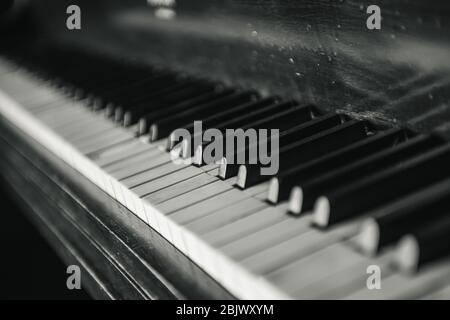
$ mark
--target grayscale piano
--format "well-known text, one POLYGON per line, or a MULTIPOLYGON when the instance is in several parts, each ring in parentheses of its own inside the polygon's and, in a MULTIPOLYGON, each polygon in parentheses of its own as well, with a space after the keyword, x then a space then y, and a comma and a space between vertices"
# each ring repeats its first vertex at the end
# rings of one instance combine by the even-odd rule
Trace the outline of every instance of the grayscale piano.
MULTIPOLYGON (((98 299, 450 299, 450 4, 446 1, 380 1, 381 29, 367 28, 369 1, 249 0, 97 1, 67 0, 9 1, 0 4, 0 176, 30 219, 67 264, 78 264, 83 270, 83 287, 98 299), (229 128, 279 129, 279 171, 274 175, 262 175, 263 163, 230 163, 225 156, 209 164, 201 157, 212 141, 195 145, 189 140, 173 140, 174 131, 181 128, 193 133, 195 121, 202 121, 203 129, 216 128, 220 133, 229 128), (189 161, 175 164, 173 157, 189 161)), ((254 147, 249 143, 233 148, 234 154, 246 154, 254 147)))

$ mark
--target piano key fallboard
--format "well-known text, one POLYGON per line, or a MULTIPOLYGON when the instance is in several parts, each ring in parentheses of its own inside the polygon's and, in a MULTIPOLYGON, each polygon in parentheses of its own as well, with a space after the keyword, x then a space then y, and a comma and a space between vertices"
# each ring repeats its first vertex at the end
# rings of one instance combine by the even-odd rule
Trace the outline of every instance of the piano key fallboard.
MULTIPOLYGON (((144 66, 102 55, 64 48, 53 48, 40 52, 5 54, 0 62, 0 112, 2 116, 90 180, 159 233, 236 297, 245 299, 294 298, 412 298, 449 297, 450 273, 448 258, 450 253, 449 192, 450 166, 450 144, 439 136, 424 134, 399 127, 389 127, 339 114, 324 112, 318 107, 261 95, 256 91, 228 86, 162 68, 144 66), (205 164, 196 157, 207 144, 196 150, 168 143, 168 137, 177 127, 193 131, 192 122, 201 119, 205 128, 276 128, 280 130, 280 171, 274 176, 261 176, 259 165, 205 164), (382 290, 370 290, 366 284, 368 266, 378 265, 382 273, 382 290), (174 164, 169 152, 179 152, 181 157, 193 158, 193 164, 174 164)), ((248 145, 234 153, 247 152, 252 147, 248 145)))

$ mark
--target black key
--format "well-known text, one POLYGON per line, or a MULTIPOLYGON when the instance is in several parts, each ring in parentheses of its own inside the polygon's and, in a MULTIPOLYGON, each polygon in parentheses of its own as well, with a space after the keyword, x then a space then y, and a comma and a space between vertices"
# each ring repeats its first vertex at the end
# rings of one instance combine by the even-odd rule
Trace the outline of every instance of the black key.
MULTIPOLYGON (((241 128, 235 128, 232 130, 240 129, 244 130, 254 129, 252 130, 265 129, 279 129, 280 133, 279 141, 280 147, 288 144, 299 139, 303 132, 306 136, 307 129, 300 127, 306 122, 312 119, 317 112, 315 106, 306 106, 294 105, 285 110, 281 110, 265 118, 263 118, 247 124, 241 128)), ((229 174, 233 167, 237 171, 239 165, 237 159, 248 159, 249 163, 254 157, 250 157, 250 152, 257 154, 259 146, 258 145, 258 141, 246 141, 244 146, 238 146, 237 141, 233 141, 234 148, 233 155, 230 154, 226 155, 226 161, 231 168, 226 170, 229 174), (230 158, 234 155, 234 159, 230 158), (232 162, 235 164, 230 164, 232 162)), ((225 132, 225 142, 231 139, 236 140, 234 134, 225 132)), ((259 141, 259 143, 267 143, 271 141, 266 138, 259 141)), ((258 131, 256 131, 256 135, 258 138, 258 131)), ((208 144, 206 142, 203 147, 208 144)), ((220 158, 215 160, 221 160, 220 158)))
POLYGON ((206 93, 214 92, 216 86, 213 84, 209 84, 201 82, 186 87, 167 95, 163 96, 156 100, 150 102, 146 102, 136 107, 126 111, 124 117, 124 125, 127 126, 135 124, 141 117, 149 113, 154 110, 165 109, 170 109, 170 107, 188 99, 194 98, 206 93))
POLYGON ((450 215, 448 210, 446 214, 439 219, 431 222, 406 236, 401 240, 396 251, 396 262, 400 270, 411 273, 421 269, 424 266, 440 259, 447 258, 450 254, 450 215))
POLYGON ((180 112, 164 119, 153 123, 150 128, 150 140, 155 141, 168 136, 173 131, 178 128, 182 128, 191 122, 205 118, 217 112, 229 107, 256 100, 257 94, 252 91, 246 91, 242 92, 237 92, 218 101, 203 104, 203 105, 180 112))
POLYGON ((440 219, 443 215, 447 215, 450 211, 450 179, 446 179, 442 181, 413 193, 369 214, 371 217, 366 220, 363 224, 358 239, 359 246, 365 253, 373 255, 386 246, 392 244, 397 241, 406 234, 412 232, 421 226, 432 221, 440 219))
MULTIPOLYGON (((307 138, 288 145, 280 149, 279 156, 280 170, 287 169, 321 156, 326 153, 334 151, 347 146, 355 142, 363 139, 372 134, 369 124, 364 121, 351 120, 343 124, 324 131, 307 138)), ((241 165, 237 179, 237 186, 241 188, 246 188, 268 180, 272 177, 261 173, 261 165, 241 165)))
POLYGON ((116 105, 114 113, 116 122, 120 122, 123 121, 123 118, 126 111, 131 111, 136 108, 138 108, 145 104, 146 109, 147 109, 149 113, 152 109, 152 102, 157 101, 169 95, 171 95, 181 90, 185 89, 191 85, 191 80, 181 81, 171 82, 148 91, 147 93, 133 97, 126 95, 123 97, 123 101, 118 103, 113 102, 116 105))
POLYGON ((108 102, 112 102, 117 105, 125 104, 130 100, 136 99, 139 97, 154 93, 158 90, 163 89, 171 84, 176 83, 175 77, 171 74, 163 73, 144 78, 142 78, 132 81, 128 79, 112 84, 100 89, 95 88, 91 90, 92 93, 102 99, 108 102))
POLYGON ((192 108, 219 100, 236 92, 235 90, 229 89, 218 88, 213 92, 209 92, 176 104, 167 108, 155 110, 151 112, 140 118, 139 122, 138 131, 139 135, 147 134, 151 123, 155 122, 168 117, 173 114, 184 110, 192 108))
POLYGON ((137 100, 141 99, 142 97, 154 94, 154 91, 147 90, 150 88, 155 91, 159 88, 151 87, 154 82, 160 84, 164 83, 168 86, 173 81, 172 77, 168 75, 153 77, 149 79, 140 79, 132 81, 130 80, 125 80, 110 84, 99 90, 95 89, 88 91, 87 98, 93 100, 91 103, 93 105, 95 110, 101 110, 108 106, 113 106, 112 110, 108 110, 110 115, 114 114, 115 108, 123 103, 126 105, 130 104, 137 100), (148 89, 144 91, 143 86, 148 89))
POLYGON ((391 129, 350 145, 349 146, 303 164, 298 165, 288 170, 281 170, 278 176, 272 179, 267 200, 271 203, 277 203, 288 199, 292 188, 297 184, 301 184, 305 181, 313 177, 340 167, 369 155, 394 146, 406 140, 412 133, 403 129, 391 129))
MULTIPOLYGON (((337 115, 331 115, 333 114, 320 117, 304 123, 299 124, 280 133, 279 142, 279 146, 280 148, 284 147, 318 133, 322 131, 327 130, 344 122, 344 117, 337 115)), ((219 177, 222 179, 227 179, 237 175, 240 164, 236 164, 236 157, 234 158, 235 164, 226 163, 220 166, 219 177)), ((250 154, 248 151, 250 146, 247 146, 245 150, 241 150, 234 152, 246 155, 250 154)), ((261 141, 258 143, 265 143, 265 141, 261 141)), ((251 146, 253 148, 258 146, 251 146)))
POLYGON ((405 161, 413 157, 421 154, 435 147, 426 136, 418 136, 408 141, 364 158, 348 165, 336 169, 317 176, 298 185, 300 191, 302 196, 298 207, 302 208, 299 213, 302 211, 308 211, 312 209, 315 201, 319 195, 336 190, 338 190, 350 181, 355 181, 382 170, 400 165, 405 161))
MULTIPOLYGON (((224 123, 235 120, 236 119, 251 112, 258 111, 275 104, 280 103, 280 98, 275 96, 276 97, 271 97, 265 98, 255 102, 251 101, 237 106, 236 107, 227 109, 217 113, 203 120, 202 119, 204 128, 224 128, 224 123)), ((192 132, 193 132, 193 125, 185 128, 192 132)))
MULTIPOLYGON (((232 129, 243 128, 262 119, 269 117, 277 112, 281 112, 285 110, 289 110, 296 109, 302 107, 295 101, 288 101, 279 103, 267 106, 258 110, 255 110, 251 112, 229 120, 216 125, 216 128, 220 129, 223 133, 227 129, 232 129)), ((311 110, 314 112, 316 110, 311 110)))
POLYGON ((325 227, 358 215, 406 195, 419 189, 445 178, 450 175, 450 167, 448 164, 450 160, 450 144, 449 143, 408 160, 395 167, 384 170, 350 183, 336 190, 326 192, 316 201, 314 213, 314 223, 321 227, 325 227))
MULTIPOLYGON (((200 136, 203 136, 204 132, 207 128, 212 128, 217 126, 224 122, 235 119, 241 116, 250 112, 259 110, 270 106, 275 104, 279 102, 279 97, 270 97, 254 102, 248 102, 225 110, 203 120, 202 119, 203 130, 199 133, 194 133, 194 127, 193 123, 185 127, 192 135, 190 141, 186 142, 186 146, 184 150, 184 157, 192 157, 194 154, 194 140, 200 136)), ((171 146, 172 147, 176 144, 175 140, 171 146)))

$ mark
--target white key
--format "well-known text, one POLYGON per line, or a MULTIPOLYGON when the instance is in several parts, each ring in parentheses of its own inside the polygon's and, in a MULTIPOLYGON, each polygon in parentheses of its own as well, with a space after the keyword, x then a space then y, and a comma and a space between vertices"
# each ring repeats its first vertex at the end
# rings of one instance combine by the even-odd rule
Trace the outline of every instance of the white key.
POLYGON ((376 266, 380 268, 380 283, 382 287, 383 278, 384 279, 392 275, 396 271, 392 269, 390 264, 391 254, 387 254, 377 258, 370 259, 370 258, 359 261, 349 267, 335 273, 329 276, 325 276, 316 281, 310 283, 292 294, 295 299, 339 299, 355 291, 363 289, 370 290, 367 286, 367 282, 370 275, 373 275, 367 272, 369 266, 376 266))
POLYGON ((125 184, 125 185, 132 189, 133 188, 156 179, 170 174, 181 170, 189 166, 187 165, 179 165, 169 162, 162 165, 152 169, 147 170, 138 174, 132 176, 121 181, 125 184))
POLYGON ((450 300, 450 284, 448 284, 448 285, 433 292, 429 294, 422 298, 422 299, 427 300, 450 300))
POLYGON ((228 207, 232 203, 246 199, 246 196, 241 192, 235 189, 230 189, 226 191, 210 198, 206 200, 187 207, 177 211, 171 214, 170 217, 176 222, 182 225, 191 222, 195 220, 206 216, 210 213, 228 207))
POLYGON ((321 250, 313 253, 295 262, 285 266, 271 273, 267 276, 269 280, 279 287, 285 292, 291 294, 312 283, 324 277, 329 276, 346 268, 348 268, 354 264, 367 258, 355 252, 342 244, 338 243, 321 250))
POLYGON ((382 279, 382 290, 371 290, 363 289, 356 291, 344 298, 347 299, 417 299, 425 296, 436 289, 441 287, 443 282, 450 278, 450 269, 448 264, 450 261, 446 260, 433 265, 430 265, 417 274, 413 275, 406 275, 402 273, 397 273, 382 279))
POLYGON ((143 157, 142 161, 136 161, 131 159, 133 166, 128 165, 112 171, 111 170, 107 170, 113 176, 118 180, 121 180, 132 176, 150 169, 158 167, 166 163, 170 162, 167 154, 160 154, 160 150, 153 150, 143 157))
POLYGON ((232 188, 226 184, 222 181, 218 180, 211 182, 202 186, 167 200, 163 202, 159 202, 156 206, 163 212, 167 214, 180 210, 187 207, 205 200, 211 197, 222 193, 232 188))
MULTIPOLYGON (((184 181, 204 173, 197 169, 192 167, 185 167, 183 170, 176 171, 170 174, 161 176, 161 177, 140 185, 132 190, 140 197, 144 197, 148 195, 168 187, 176 184, 182 181, 184 181)), ((155 170, 160 169, 156 168, 155 170)))
MULTIPOLYGON (((187 179, 163 189, 159 190, 148 195, 143 198, 147 200, 151 203, 155 205, 175 198, 179 196, 198 189, 203 186, 211 184, 217 181, 217 178, 208 175, 203 173, 204 174, 197 175, 191 178, 187 179)), ((162 212, 168 213, 166 210, 162 212)))
POLYGON ((298 219, 291 217, 287 217, 286 219, 282 220, 257 231, 235 241, 227 244, 220 249, 223 252, 228 256, 236 260, 240 260, 257 253, 265 249, 292 238, 309 230, 310 226, 310 220, 302 218, 298 219))
MULTIPOLYGON (((332 230, 327 231, 326 233, 312 228, 307 231, 274 246, 268 248, 248 257, 241 261, 242 265, 256 274, 267 274, 275 271, 302 258, 331 245, 343 239, 356 233, 358 229, 358 225, 353 224, 338 226, 332 230)), ((305 215, 299 218, 305 220, 306 223, 310 221, 311 215, 305 215)))
POLYGON ((130 143, 126 143, 109 148, 102 151, 93 155, 91 158, 98 166, 103 167, 120 161, 126 159, 130 157, 134 157, 143 153, 150 150, 155 148, 138 140, 137 140, 130 143))
POLYGON ((201 237, 211 245, 218 247, 222 246, 237 239, 245 236, 252 232, 256 231, 287 218, 286 212, 280 207, 270 207, 263 210, 255 212, 255 213, 211 231, 201 237))
POLYGON ((216 211, 205 216, 188 223, 185 227, 190 230, 198 234, 202 235, 229 224, 233 223, 254 213, 261 210, 267 206, 261 202, 254 199, 248 198, 230 205, 227 207, 216 211))

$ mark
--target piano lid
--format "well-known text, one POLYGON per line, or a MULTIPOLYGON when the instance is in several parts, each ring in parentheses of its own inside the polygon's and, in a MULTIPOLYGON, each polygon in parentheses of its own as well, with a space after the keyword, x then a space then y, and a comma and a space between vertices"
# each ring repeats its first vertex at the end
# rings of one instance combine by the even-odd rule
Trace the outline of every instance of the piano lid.
POLYGON ((450 55, 449 19, 450 5, 447 1, 424 2, 419 0, 407 1, 398 0, 380 4, 382 19, 381 30, 369 30, 366 26, 367 8, 374 1, 242 0, 190 0, 78 1, 45 0, 33 4, 38 28, 45 30, 47 39, 73 43, 155 64, 160 64, 206 77, 248 87, 254 87, 266 94, 280 94, 285 97, 314 103, 326 110, 336 110, 360 118, 367 118, 383 123, 401 123, 423 132, 434 130, 450 138, 450 67, 447 60, 450 55), (69 31, 66 27, 66 7, 71 4, 79 4, 82 14, 82 30, 69 31))

